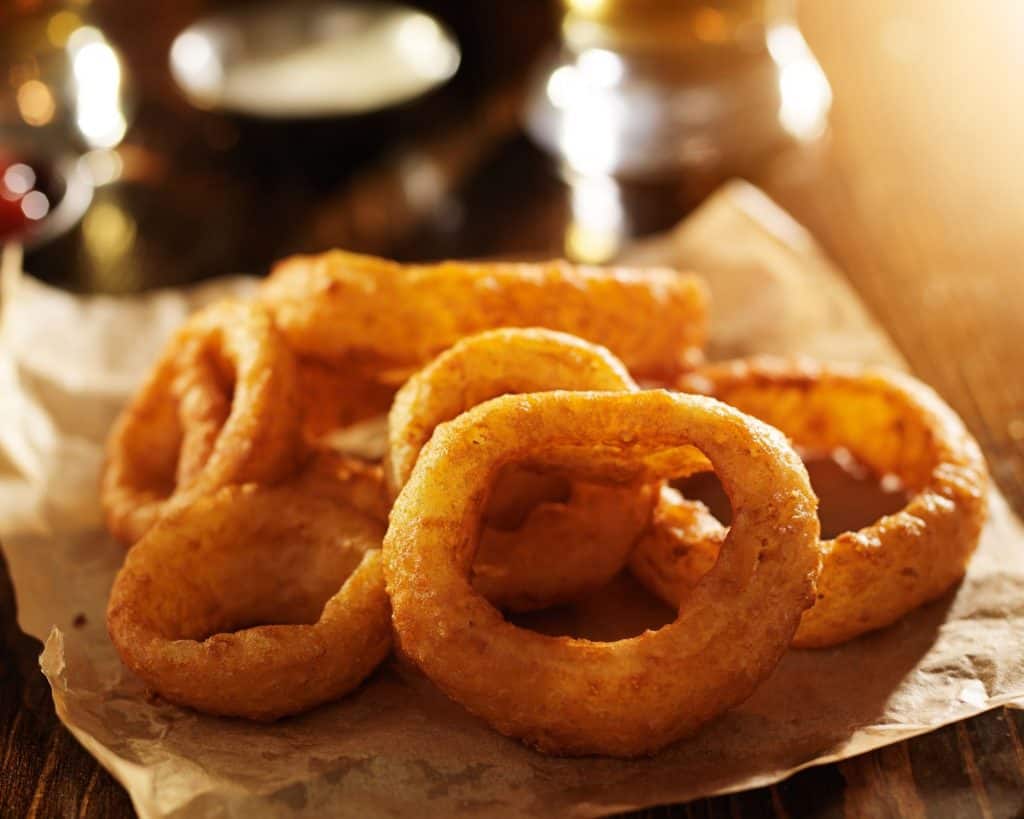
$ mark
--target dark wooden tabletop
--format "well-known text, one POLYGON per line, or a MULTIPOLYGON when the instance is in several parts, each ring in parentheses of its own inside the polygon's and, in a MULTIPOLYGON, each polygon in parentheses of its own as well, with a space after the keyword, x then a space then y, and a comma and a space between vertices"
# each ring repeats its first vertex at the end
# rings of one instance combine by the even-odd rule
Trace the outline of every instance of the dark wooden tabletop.
MULTIPOLYGON (((994 477, 1016 511, 1024 514, 1024 54, 1019 47, 1024 15, 1020 0, 911 0, 817 1, 802 8, 802 25, 832 82, 835 98, 830 134, 817 145, 778 153, 744 172, 810 228, 893 338, 919 376, 930 383, 960 412, 987 454, 994 477)), ((374 220, 373 205, 362 208, 358 196, 386 196, 387 183, 369 171, 381 160, 370 149, 339 176, 332 191, 292 191, 285 207, 314 197, 321 205, 300 230, 277 206, 270 208, 279 244, 229 245, 231 225, 214 225, 228 239, 207 253, 201 241, 177 268, 180 279, 231 269, 255 269, 274 254, 339 236, 349 246, 401 256, 555 254, 562 251, 567 211, 565 189, 544 157, 515 131, 506 100, 493 94, 460 134, 421 137, 444 157, 456 180, 451 218, 422 226, 414 215, 374 220)), ((774 787, 642 813, 670 817, 1024 817, 1024 712, 1003 709, 838 764, 809 769, 774 787)), ((125 791, 93 761, 56 719, 46 683, 38 669, 39 643, 19 632, 6 568, 0 565, 0 816, 120 817, 133 815, 125 791)), ((167 92, 162 61, 144 58, 204 3, 159 4, 148 18, 132 4, 97 3, 98 13, 131 61, 136 53, 140 89, 167 92)), ((183 108, 143 103, 126 151, 126 167, 165 168, 164 184, 190 185, 159 136, 161 116, 188 117, 183 108)), ((155 239, 138 244, 124 263, 167 281, 159 237, 172 215, 161 216, 138 190, 116 185, 99 199, 122 209, 155 239)), ((460 37, 487 37, 500 30, 533 44, 551 30, 541 2, 530 6, 498 4, 460 28, 460 37)), ((78 288, 100 281, 109 289, 129 289, 139 281, 98 277, 75 252, 80 235, 29 258, 33 272, 78 288)), ((246 124, 208 122, 206 139, 234 156, 238 130, 247 138, 246 124)), ((696 186, 687 195, 660 199, 654 222, 667 224, 681 216, 703 188, 696 186)), ((532 57, 531 49, 496 49, 487 81, 500 88, 505 67, 532 57)), ((236 198, 219 192, 218 208, 254 198, 242 182, 236 198)), ((413 130, 432 116, 411 113, 401 127, 413 130)), ((212 229, 204 220, 174 230, 212 229)), ((181 201, 190 209, 198 199, 186 190, 181 201)), ((450 14, 457 3, 438 3, 441 13, 450 14)), ((182 235, 167 229, 171 244, 182 235)))

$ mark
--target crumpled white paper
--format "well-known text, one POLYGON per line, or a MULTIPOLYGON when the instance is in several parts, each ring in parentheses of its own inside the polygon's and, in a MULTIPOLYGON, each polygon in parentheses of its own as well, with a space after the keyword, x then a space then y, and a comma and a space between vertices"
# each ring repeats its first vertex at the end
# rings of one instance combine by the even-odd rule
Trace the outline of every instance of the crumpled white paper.
MULTIPOLYGON (((957 590, 885 630, 834 649, 790 652, 753 698, 703 731, 648 760, 549 759, 495 733, 406 669, 389 663, 354 695, 303 716, 267 726, 203 716, 147 697, 140 683, 123 669, 104 631, 105 598, 124 551, 102 531, 96 486, 107 428, 173 328, 198 304, 251 287, 251 280, 233 279, 131 299, 71 296, 26 279, 6 315, 0 361, 0 533, 16 591, 22 629, 46 641, 41 661, 61 720, 126 787, 141 817, 343 816, 504 817, 596 816, 657 803, 679 801, 773 783, 804 767, 851 756, 1005 704, 1024 706, 1024 534, 1000 495, 991 497, 991 521, 965 581, 957 590)), ((898 354, 804 231, 755 190, 737 182, 722 190, 673 233, 633 249, 632 258, 697 270, 709 279, 715 300, 712 358, 760 352, 796 353, 901 366, 898 354)))

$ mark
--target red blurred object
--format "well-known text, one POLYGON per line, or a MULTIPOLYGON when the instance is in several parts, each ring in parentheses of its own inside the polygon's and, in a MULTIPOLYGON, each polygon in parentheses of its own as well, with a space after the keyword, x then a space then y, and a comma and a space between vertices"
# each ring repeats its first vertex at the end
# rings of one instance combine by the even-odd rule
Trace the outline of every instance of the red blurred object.
POLYGON ((24 228, 28 221, 21 210, 20 201, 10 201, 5 198, 0 198, 0 242, 15 234, 20 233, 24 228))
MULTIPOLYGON (((0 182, 0 241, 7 239, 12 235, 22 232, 29 221, 22 210, 21 203, 22 196, 10 191, 4 183, 0 182)), ((13 163, 6 157, 0 156, 0 178, 1 180, 13 163)))
POLYGON ((42 219, 49 213, 53 199, 49 191, 49 174, 32 162, 6 152, 0 152, 0 242, 25 233, 35 223, 42 219))

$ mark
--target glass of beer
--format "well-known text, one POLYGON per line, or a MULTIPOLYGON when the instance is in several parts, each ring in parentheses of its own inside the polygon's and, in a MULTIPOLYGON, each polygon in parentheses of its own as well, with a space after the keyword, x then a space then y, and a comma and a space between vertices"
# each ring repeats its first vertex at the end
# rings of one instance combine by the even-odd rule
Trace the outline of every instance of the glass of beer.
MULTIPOLYGON (((537 66, 525 111, 528 132, 557 158, 585 213, 597 214, 596 200, 610 200, 611 184, 660 182, 683 175, 721 178, 742 173, 756 160, 788 142, 814 139, 823 132, 831 100, 829 85, 795 24, 793 0, 563 0, 562 45, 537 66), (580 188, 592 193, 577 197, 580 188), (595 199, 598 188, 606 193, 595 199)), ((584 252, 569 238, 567 250, 572 256, 599 258, 618 246, 612 241, 583 242, 603 252, 584 252)), ((574 206, 576 236, 598 236, 584 229, 574 206)), ((603 208, 605 225, 624 222, 626 217, 611 218, 603 208)))
POLYGON ((744 44, 763 38, 763 31, 770 18, 784 16, 785 9, 771 0, 660 0, 563 0, 565 16, 563 26, 567 43, 578 48, 596 46, 635 50, 655 51, 709 53, 716 47, 744 44))

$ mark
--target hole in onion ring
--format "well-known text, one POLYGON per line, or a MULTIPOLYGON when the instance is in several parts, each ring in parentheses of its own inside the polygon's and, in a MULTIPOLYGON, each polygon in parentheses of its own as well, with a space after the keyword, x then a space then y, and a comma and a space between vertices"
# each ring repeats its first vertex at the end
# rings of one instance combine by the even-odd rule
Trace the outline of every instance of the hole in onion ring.
POLYGON ((801 452, 815 491, 819 498, 819 519, 821 523, 822 538, 833 538, 846 531, 856 531, 887 515, 897 512, 908 503, 909 495, 899 479, 891 475, 880 476, 854 457, 848 450, 842 449, 829 454, 801 452))
POLYGON ((358 567, 363 555, 341 547, 343 542, 325 539, 313 548, 292 536, 289 542, 269 543, 259 544, 259 551, 280 549, 288 558, 274 558, 274 573, 255 571, 260 560, 227 562, 224 568, 229 572, 219 578, 229 587, 249 586, 251 593, 233 595, 225 598, 220 609, 208 619, 196 618, 191 621, 192 626, 173 635, 175 639, 203 641, 215 635, 235 633, 263 626, 313 625, 321 618, 326 604, 358 567))
POLYGON ((515 531, 521 527, 534 509, 542 503, 567 503, 571 496, 571 483, 565 476, 548 473, 541 470, 522 467, 505 466, 499 473, 495 481, 495 488, 490 497, 482 519, 486 525, 504 531, 515 531))
POLYGON ((218 389, 230 403, 234 398, 237 378, 237 373, 234 367, 222 350, 214 348, 204 348, 202 352, 203 357, 210 367, 210 372, 218 389))
POLYGON ((595 642, 611 642, 639 635, 648 630, 656 630, 672 622, 677 613, 665 603, 645 589, 628 571, 623 571, 602 588, 571 604, 525 613, 506 613, 506 619, 514 625, 551 636, 561 636, 591 640, 595 642))
MULTIPOLYGON (((505 611, 506 620, 516 626, 547 635, 584 639, 596 642, 612 642, 636 636, 649 630, 655 631, 675 620, 677 612, 642 585, 628 570, 624 570, 598 589, 591 591, 569 603, 528 612, 505 611)), ((521 464, 506 464, 497 474, 495 494, 504 489, 507 475, 516 482, 509 487, 520 497, 533 498, 535 504, 549 500, 568 500, 574 475, 545 471, 543 464, 532 463, 528 466, 521 464), (565 498, 542 497, 558 489, 559 482, 564 489, 565 498), (528 481, 516 481, 523 477, 536 479, 538 483, 531 486, 528 481)), ((710 471, 682 479, 679 483, 709 490, 712 495, 717 491, 715 513, 719 520, 729 521, 733 517, 728 499, 715 473, 710 471)), ((509 517, 505 522, 515 527, 516 523, 509 517)), ((486 525, 494 525, 491 520, 485 518, 486 525)), ((523 519, 529 509, 516 509, 524 512, 523 519)))
POLYGON ((670 485, 678 490, 687 499, 699 501, 705 504, 713 516, 726 527, 731 523, 732 511, 727 497, 717 476, 712 472, 703 472, 686 478, 671 481, 670 485))
MULTIPOLYGON (((838 449, 831 453, 800 451, 819 501, 818 513, 821 524, 822 538, 832 538, 846 531, 857 531, 882 517, 897 512, 908 503, 908 495, 901 481, 894 475, 879 476, 845 449, 838 449)), ((731 510, 720 482, 713 472, 704 472, 672 483, 686 498, 703 502, 718 521, 727 526, 731 520, 731 510)))
POLYGON ((297 713, 347 693, 373 671, 389 650, 391 628, 379 560, 383 523, 300 483, 276 486, 232 485, 171 508, 130 552, 112 587, 107 616, 108 631, 123 660, 148 686, 169 701, 212 714, 270 720, 297 713))
MULTIPOLYGON (((732 519, 732 511, 721 483, 713 472, 702 472, 670 483, 673 489, 666 490, 655 512, 655 522, 632 554, 631 565, 649 589, 657 589, 662 584, 685 582, 687 588, 692 588, 716 562, 721 539, 732 519)), ((825 537, 857 529, 905 507, 907 495, 901 482, 893 476, 880 477, 846 450, 838 449, 829 453, 805 451, 802 456, 820 503, 818 515, 825 537)))

